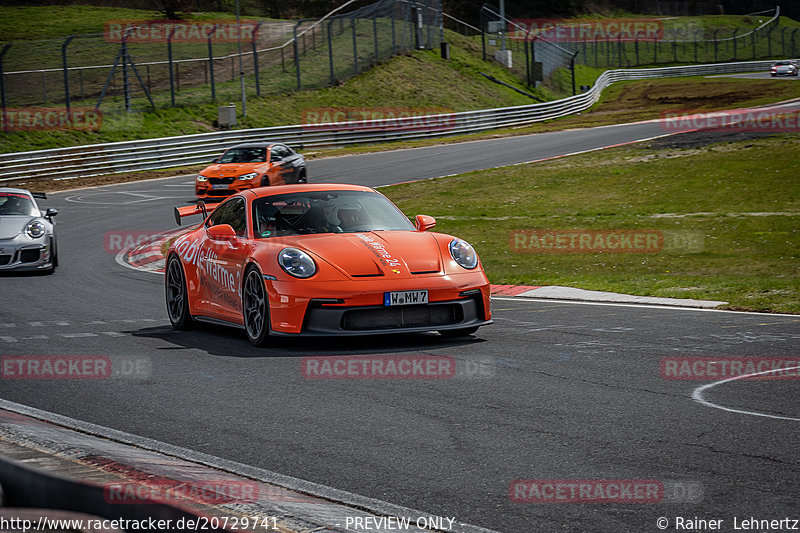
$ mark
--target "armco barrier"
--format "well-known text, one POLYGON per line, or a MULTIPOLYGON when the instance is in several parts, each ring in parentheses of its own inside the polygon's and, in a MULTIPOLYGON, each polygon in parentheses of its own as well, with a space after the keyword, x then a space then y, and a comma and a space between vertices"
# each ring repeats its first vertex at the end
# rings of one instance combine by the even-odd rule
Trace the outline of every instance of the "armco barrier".
MULTIPOLYGON (((6 498, 5 505, 9 507, 46 509, 56 509, 84 513, 109 519, 144 520, 170 520, 175 525, 180 519, 197 521, 199 515, 186 509, 160 502, 142 502, 126 505, 109 503, 105 498, 103 487, 80 481, 69 479, 30 467, 14 460, 0 457, 0 478, 6 498)), ((223 532, 230 529, 209 526, 208 530, 223 532)))
POLYGON ((614 82, 644 79, 760 71, 767 71, 773 60, 640 69, 617 69, 604 72, 588 92, 555 101, 522 106, 471 111, 423 117, 418 119, 433 123, 434 127, 407 131, 393 126, 394 119, 373 120, 368 128, 359 122, 346 122, 331 124, 298 125, 251 129, 81 146, 15 153, 0 154, 0 184, 22 179, 68 179, 134 171, 159 169, 207 163, 230 146, 245 141, 280 141, 299 148, 306 148, 429 138, 515 126, 562 117, 586 110, 597 102, 603 90, 614 82), (445 120, 448 128, 440 127, 445 120))

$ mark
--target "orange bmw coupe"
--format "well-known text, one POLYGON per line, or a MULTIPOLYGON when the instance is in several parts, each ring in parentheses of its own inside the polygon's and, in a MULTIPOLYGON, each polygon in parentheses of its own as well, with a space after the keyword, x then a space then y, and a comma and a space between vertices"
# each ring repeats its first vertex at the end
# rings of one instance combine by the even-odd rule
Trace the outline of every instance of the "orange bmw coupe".
POLYGON ((267 142, 238 144, 228 149, 195 177, 195 191, 198 198, 211 202, 217 202, 240 191, 265 186, 299 183, 305 183, 307 179, 306 160, 303 156, 284 144, 267 142))
POLYGON ((414 225, 393 203, 374 189, 356 185, 318 184, 263 187, 236 193, 208 212, 205 204, 175 208, 175 218, 206 213, 204 223, 175 240, 168 250, 165 277, 166 306, 173 328, 186 329, 200 322, 222 323, 244 329, 252 345, 263 346, 271 336, 356 335, 437 331, 444 336, 472 335, 479 327, 491 323, 490 286, 474 248, 464 240, 448 235, 429 231, 436 223, 432 217, 417 214, 414 225))

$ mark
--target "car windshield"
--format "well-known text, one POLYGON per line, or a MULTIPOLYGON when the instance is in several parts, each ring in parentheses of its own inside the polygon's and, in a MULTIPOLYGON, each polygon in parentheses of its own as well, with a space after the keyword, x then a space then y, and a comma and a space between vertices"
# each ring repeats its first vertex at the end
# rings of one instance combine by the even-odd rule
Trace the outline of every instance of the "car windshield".
POLYGON ((239 148, 231 148, 222 155, 218 162, 219 164, 234 163, 243 163, 266 162, 266 148, 262 147, 243 147, 239 148))
POLYGON ((396 206, 379 193, 364 191, 317 191, 276 195, 258 199, 253 202, 253 218, 256 238, 267 238, 277 236, 328 233, 347 233, 369 231, 400 230, 414 230, 414 226, 396 206))
POLYGON ((14 215, 39 216, 40 214, 33 201, 27 195, 20 193, 0 192, 0 216, 5 215, 14 215))

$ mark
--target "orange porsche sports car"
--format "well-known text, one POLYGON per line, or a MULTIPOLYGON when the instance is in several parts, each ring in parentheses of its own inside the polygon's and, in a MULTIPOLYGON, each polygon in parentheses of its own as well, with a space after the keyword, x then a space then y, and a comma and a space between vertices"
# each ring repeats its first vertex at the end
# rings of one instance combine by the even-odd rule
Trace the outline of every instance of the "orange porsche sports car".
POLYGON ((197 175, 195 181, 196 196, 207 201, 219 201, 237 192, 263 186, 303 183, 307 182, 306 159, 283 143, 260 142, 240 144, 230 148, 197 175))
POLYGON ((368 187, 336 184, 270 186, 243 191, 228 198, 207 214, 206 204, 175 208, 176 221, 187 215, 208 214, 200 226, 176 239, 168 250, 165 277, 166 305, 173 328, 185 329, 200 321, 229 324, 244 329, 252 345, 265 345, 270 335, 366 335, 387 333, 436 331, 445 336, 473 334, 480 326, 491 323, 490 287, 474 248, 463 239, 427 231, 435 225, 434 218, 419 214, 414 225, 383 195, 368 187))

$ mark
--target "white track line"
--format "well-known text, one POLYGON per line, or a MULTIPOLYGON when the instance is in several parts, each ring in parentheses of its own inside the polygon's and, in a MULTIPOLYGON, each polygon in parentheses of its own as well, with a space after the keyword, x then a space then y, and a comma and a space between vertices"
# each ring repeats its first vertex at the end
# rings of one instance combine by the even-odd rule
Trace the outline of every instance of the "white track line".
POLYGON ((731 408, 719 405, 709 401, 703 397, 703 393, 707 390, 719 385, 738 380, 779 371, 792 370, 800 369, 800 366, 775 369, 732 377, 701 386, 694 390, 692 396, 693 400, 705 406, 723 410, 729 412, 769 418, 776 419, 794 421, 800 422, 800 418, 775 415, 731 408))

